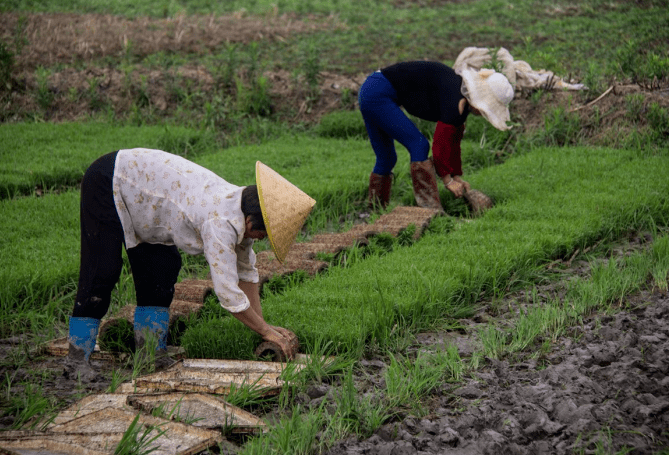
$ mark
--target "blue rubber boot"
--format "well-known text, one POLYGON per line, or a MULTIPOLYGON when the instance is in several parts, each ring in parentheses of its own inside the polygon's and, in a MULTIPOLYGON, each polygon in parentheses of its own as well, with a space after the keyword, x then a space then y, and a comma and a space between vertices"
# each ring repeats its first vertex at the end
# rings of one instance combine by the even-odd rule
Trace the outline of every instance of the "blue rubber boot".
POLYGON ((147 335, 154 335, 157 340, 157 344, 155 354, 154 370, 158 370, 170 366, 175 363, 167 354, 167 341, 169 326, 169 309, 164 307, 139 306, 135 308, 134 323, 134 328, 136 355, 139 354, 139 360, 149 363, 150 353, 145 352, 146 340, 147 335))
POLYGON ((67 377, 89 382, 98 380, 98 374, 90 365, 89 361, 96 344, 96 340, 100 323, 99 319, 80 317, 70 317, 68 341, 69 345, 64 374, 67 377))

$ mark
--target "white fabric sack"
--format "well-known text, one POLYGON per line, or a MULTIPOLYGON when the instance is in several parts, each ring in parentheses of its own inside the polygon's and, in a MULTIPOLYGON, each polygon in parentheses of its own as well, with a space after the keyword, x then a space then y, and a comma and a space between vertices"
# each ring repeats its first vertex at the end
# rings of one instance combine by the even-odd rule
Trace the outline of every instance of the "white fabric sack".
MULTIPOLYGON (((502 47, 495 54, 496 61, 502 63, 502 72, 516 89, 552 89, 575 90, 588 90, 584 84, 572 84, 555 75, 552 71, 542 70, 533 70, 527 62, 520 60, 514 61, 509 51, 502 47)), ((453 66, 454 71, 462 76, 463 69, 477 71, 485 67, 493 61, 493 50, 488 48, 466 47, 458 56, 453 66)))

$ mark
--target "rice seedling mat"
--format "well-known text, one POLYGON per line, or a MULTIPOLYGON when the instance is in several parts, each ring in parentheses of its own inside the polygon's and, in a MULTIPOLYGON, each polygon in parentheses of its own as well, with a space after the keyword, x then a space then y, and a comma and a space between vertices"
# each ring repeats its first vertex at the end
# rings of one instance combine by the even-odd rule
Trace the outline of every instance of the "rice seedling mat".
POLYGON ((112 393, 102 393, 88 396, 59 413, 47 428, 62 424, 105 408, 113 408, 137 412, 142 411, 150 413, 155 410, 160 410, 165 415, 169 416, 173 419, 188 423, 193 426, 210 429, 221 429, 233 426, 232 433, 255 433, 264 429, 266 425, 260 418, 233 405, 216 396, 197 393, 169 393, 147 394, 112 393))
POLYGON ((218 396, 198 393, 166 393, 164 394, 143 394, 131 395, 127 396, 127 402, 137 409, 150 412, 156 409, 161 409, 166 413, 171 413, 174 419, 178 419, 182 421, 188 421, 191 426, 219 430, 231 427, 231 433, 245 434, 262 432, 266 430, 266 423, 256 416, 227 402, 218 396))
MULTIPOLYGON (((119 388, 122 393, 182 392, 203 393, 226 395, 233 389, 245 386, 255 389, 264 395, 277 395, 286 382, 279 378, 288 364, 275 362, 207 359, 185 359, 168 369, 140 377, 131 382, 122 384, 119 388)), ((304 368, 304 364, 295 363, 291 367, 298 371, 304 368)))
MULTIPOLYGON (((13 450, 22 450, 16 453, 29 454, 24 449, 31 450, 51 445, 55 451, 47 452, 35 452, 41 454, 112 454, 125 433, 139 412, 131 410, 106 407, 54 426, 45 432, 31 432, 27 431, 9 432, 0 434, 0 447, 13 450), (63 452, 63 443, 80 448, 67 447, 68 451, 63 452)), ((150 429, 149 438, 158 436, 150 447, 155 448, 151 453, 157 455, 193 455, 223 441, 220 431, 198 428, 190 425, 140 413, 139 424, 150 429), (165 434, 158 434, 164 430, 165 434)))

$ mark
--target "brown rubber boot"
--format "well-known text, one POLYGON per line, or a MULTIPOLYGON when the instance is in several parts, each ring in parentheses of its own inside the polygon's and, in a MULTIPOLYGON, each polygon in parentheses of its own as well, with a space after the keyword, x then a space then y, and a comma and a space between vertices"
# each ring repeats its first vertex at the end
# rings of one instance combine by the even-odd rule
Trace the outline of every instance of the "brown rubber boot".
POLYGON ((383 209, 387 206, 390 200, 390 190, 391 192, 393 174, 383 175, 372 173, 370 177, 368 197, 368 204, 370 209, 380 205, 383 209))
POLYGON ((435 209, 444 212, 440 199, 436 177, 436 172, 432 160, 429 159, 421 162, 411 162, 410 168, 415 198, 418 206, 422 207, 435 209))

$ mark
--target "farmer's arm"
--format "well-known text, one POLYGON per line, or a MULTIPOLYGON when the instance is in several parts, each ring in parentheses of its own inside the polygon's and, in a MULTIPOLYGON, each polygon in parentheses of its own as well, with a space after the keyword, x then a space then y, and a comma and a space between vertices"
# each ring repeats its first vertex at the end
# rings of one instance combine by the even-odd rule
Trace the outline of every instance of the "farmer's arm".
MULTIPOLYGON (((260 319, 264 322, 259 294, 259 284, 245 281, 240 281, 239 286, 246 295, 250 302, 250 309, 258 315, 260 319)), ((283 336, 291 338, 292 337, 297 337, 289 330, 279 326, 268 326, 273 329, 283 336)))
POLYGON ((465 191, 469 189, 469 184, 459 178, 462 174, 461 155, 461 149, 460 145, 464 132, 464 124, 457 127, 453 125, 438 121, 436 127, 432 146, 433 158, 436 172, 445 184, 446 188, 453 193, 455 197, 461 197, 465 191))
POLYGON ((236 245, 235 250, 237 258, 237 274, 239 278, 238 285, 246 296, 250 304, 247 314, 241 315, 237 318, 252 330, 261 335, 265 340, 277 343, 286 354, 290 352, 288 349, 290 339, 295 337, 293 333, 284 328, 267 324, 263 316, 262 308, 259 293, 260 287, 258 274, 255 264, 255 254, 253 250, 253 239, 246 239, 240 244, 236 245))
POLYGON ((260 335, 264 340, 272 342, 279 346, 283 353, 287 356, 292 358, 292 351, 290 337, 285 329, 267 324, 262 315, 259 296, 259 287, 258 283, 253 283, 240 281, 239 285, 251 302, 251 306, 247 310, 231 314, 237 319, 249 328, 260 335))

